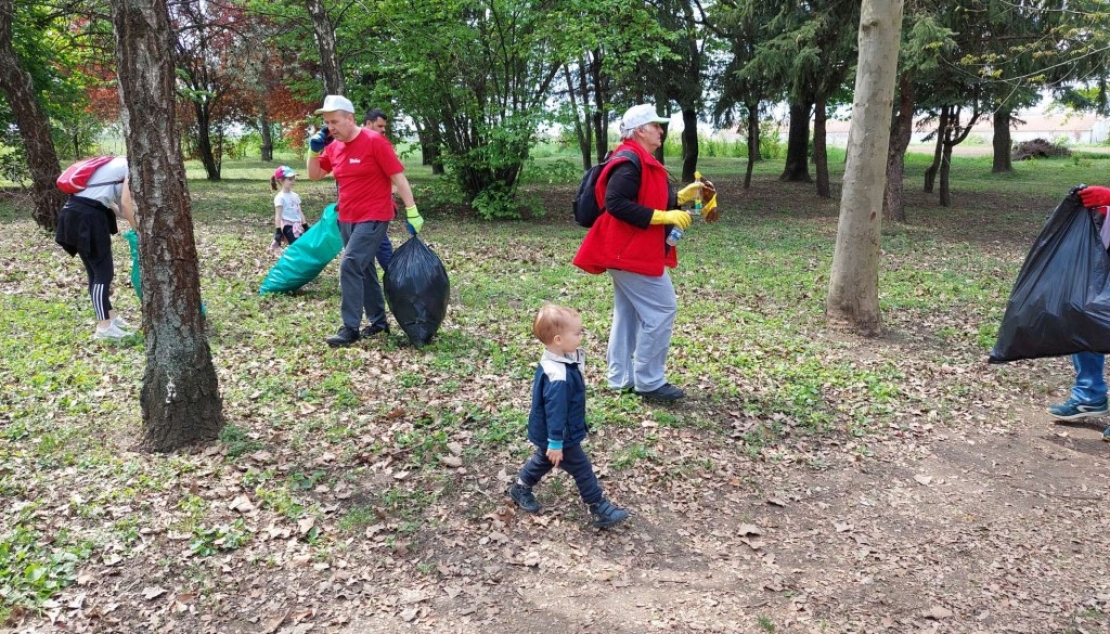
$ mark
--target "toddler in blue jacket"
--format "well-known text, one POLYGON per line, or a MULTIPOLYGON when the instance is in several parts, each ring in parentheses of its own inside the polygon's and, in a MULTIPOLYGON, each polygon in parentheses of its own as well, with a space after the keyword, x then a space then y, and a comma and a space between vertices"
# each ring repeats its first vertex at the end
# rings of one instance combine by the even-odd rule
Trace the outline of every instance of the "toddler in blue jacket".
POLYGON ((580 445, 588 433, 585 402, 586 390, 582 370, 585 353, 579 348, 583 335, 580 313, 570 308, 547 304, 540 309, 533 323, 533 332, 546 348, 537 367, 532 388, 532 403, 528 421, 528 437, 537 449, 521 469, 516 482, 508 489, 508 495, 524 512, 537 513, 541 508, 531 489, 553 468, 560 467, 574 478, 583 501, 588 505, 596 528, 608 528, 625 520, 629 513, 605 500, 589 459, 580 445))

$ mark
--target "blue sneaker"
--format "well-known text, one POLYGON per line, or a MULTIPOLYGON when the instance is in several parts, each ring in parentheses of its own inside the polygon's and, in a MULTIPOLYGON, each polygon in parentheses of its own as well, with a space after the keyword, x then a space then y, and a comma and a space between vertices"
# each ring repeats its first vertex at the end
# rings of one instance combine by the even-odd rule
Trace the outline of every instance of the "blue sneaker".
POLYGON ((1108 442, 1110 442, 1110 427, 1107 427, 1104 431, 1102 436, 1102 440, 1108 442))
POLYGON ((1049 414, 1060 420, 1077 420, 1081 419, 1105 416, 1110 414, 1110 409, 1106 398, 1094 403, 1082 403, 1072 396, 1065 402, 1051 407, 1047 410, 1049 414))

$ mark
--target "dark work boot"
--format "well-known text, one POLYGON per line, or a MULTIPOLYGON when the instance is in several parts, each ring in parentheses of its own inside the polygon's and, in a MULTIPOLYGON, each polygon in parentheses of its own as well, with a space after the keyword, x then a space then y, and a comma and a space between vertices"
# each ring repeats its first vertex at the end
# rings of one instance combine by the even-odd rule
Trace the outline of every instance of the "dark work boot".
POLYGON ((528 513, 538 513, 542 508, 535 498, 531 488, 524 486, 518 482, 513 484, 508 490, 508 494, 513 501, 524 511, 528 513))
POLYGON ((359 330, 342 325, 336 334, 326 339, 327 344, 332 347, 338 347, 347 346, 358 341, 360 337, 359 330))
POLYGON ((629 512, 613 505, 607 500, 603 499, 602 501, 596 504, 589 505, 590 512, 593 518, 593 526, 604 529, 617 525, 629 517, 629 512))
POLYGON ((388 324, 383 325, 369 325, 362 328, 359 332, 361 338, 370 338, 380 333, 388 334, 390 331, 388 324))

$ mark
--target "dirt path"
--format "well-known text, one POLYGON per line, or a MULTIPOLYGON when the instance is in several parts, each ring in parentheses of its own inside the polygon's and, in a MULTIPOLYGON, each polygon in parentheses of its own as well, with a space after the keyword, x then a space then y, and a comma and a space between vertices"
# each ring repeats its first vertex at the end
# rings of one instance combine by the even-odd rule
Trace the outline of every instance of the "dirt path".
POLYGON ((582 527, 582 516, 571 507, 539 518, 517 517, 503 507, 491 515, 488 551, 444 547, 436 581, 421 589, 406 611, 402 593, 395 613, 353 619, 346 632, 646 632, 1110 632, 1110 552, 1097 546, 1110 529, 1104 506, 1110 492, 1105 474, 1110 464, 1110 450, 1093 427, 1052 427, 1031 404, 1014 420, 985 420, 960 429, 921 428, 832 449, 837 461, 818 471, 793 462, 762 463, 747 477, 720 464, 663 492, 621 491, 616 495, 637 511, 629 526, 606 533, 582 527))

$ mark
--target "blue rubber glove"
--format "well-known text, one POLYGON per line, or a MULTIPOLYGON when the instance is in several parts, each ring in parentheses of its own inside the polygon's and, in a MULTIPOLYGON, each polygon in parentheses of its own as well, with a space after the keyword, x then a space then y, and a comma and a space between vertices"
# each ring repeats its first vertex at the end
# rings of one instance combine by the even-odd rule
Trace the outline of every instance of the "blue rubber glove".
POLYGON ((329 144, 334 140, 330 133, 327 126, 322 126, 309 140, 309 150, 315 155, 320 154, 328 144, 329 144))

